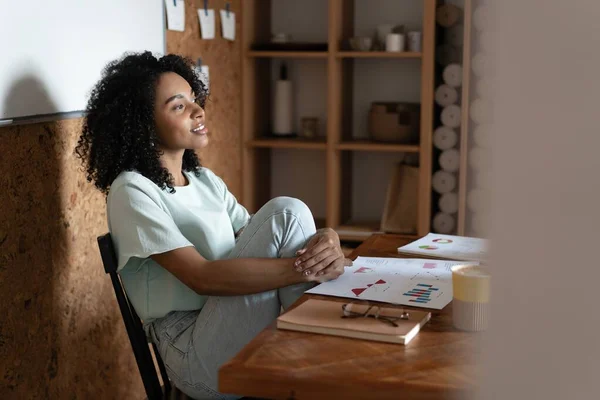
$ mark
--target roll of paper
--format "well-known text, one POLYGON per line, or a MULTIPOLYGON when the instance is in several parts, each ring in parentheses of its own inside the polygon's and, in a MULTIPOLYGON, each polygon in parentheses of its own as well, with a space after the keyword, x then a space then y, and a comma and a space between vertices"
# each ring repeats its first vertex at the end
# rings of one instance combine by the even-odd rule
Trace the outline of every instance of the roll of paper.
POLYGON ((457 24, 447 29, 446 34, 446 39, 449 44, 459 47, 463 45, 463 36, 464 28, 462 24, 457 24))
POLYGON ((458 136, 456 132, 452 128, 445 126, 439 126, 434 132, 433 139, 433 143, 435 147, 441 150, 446 150, 452 148, 457 144, 458 140, 458 136))
POLYGON ((488 123, 492 121, 492 112, 490 103, 480 98, 475 98, 472 102, 470 106, 470 116, 472 121, 478 124, 483 124, 488 123))
POLYGON ((455 63, 446 66, 443 71, 442 74, 443 81, 448 85, 452 87, 460 87, 462 84, 462 65, 455 63))
POLYGON ((491 79, 479 78, 475 84, 475 93, 481 98, 487 100, 491 100, 493 97, 493 92, 492 81, 491 79))
POLYGON ((490 174, 489 170, 485 169, 474 171, 473 172, 473 178, 474 186, 477 188, 486 189, 490 189, 491 185, 490 179, 490 174))
POLYGON ((277 135, 288 135, 293 133, 293 93, 292 82, 289 80, 277 80, 275 85, 274 104, 274 110, 273 133, 277 135))
POLYGON ((489 11, 486 5, 480 5, 475 8, 472 16, 473 22, 472 20, 474 28, 479 31, 490 30, 491 26, 490 25, 489 11))
POLYGON ((488 51, 488 52, 493 50, 494 43, 493 42, 493 36, 491 32, 492 31, 485 30, 487 31, 481 31, 476 34, 478 38, 479 49, 482 51, 488 51))
POLYGON ((471 228, 475 235, 482 238, 487 237, 490 228, 489 223, 490 225, 490 219, 486 213, 472 213, 471 218, 471 228))
POLYGON ((438 170, 433 174, 432 179, 432 188, 438 193, 442 194, 450 192, 454 190, 456 186, 457 182, 456 176, 452 173, 442 170, 438 170))
POLYGON ((467 206, 469 210, 475 213, 486 213, 489 211, 490 199, 489 190, 480 188, 470 189, 467 195, 467 206))
POLYGON ((480 147, 474 147, 469 150, 468 157, 468 164, 476 171, 489 169, 491 162, 491 152, 487 149, 480 147))
POLYGON ((488 61, 488 55, 482 52, 477 52, 473 57, 471 61, 471 68, 475 76, 480 77, 486 76, 489 77, 493 75, 492 65, 488 61))
POLYGON ((454 216, 441 212, 437 212, 433 219, 432 225, 434 232, 442 234, 449 234, 453 232, 456 227, 456 221, 454 216))
POLYGON ((442 44, 436 47, 436 62, 441 65, 444 66, 454 63, 461 63, 461 54, 458 48, 449 44, 442 44))
POLYGON ((459 128, 461 121, 461 108, 457 105, 453 104, 443 108, 440 117, 442 124, 451 128, 459 128))
POLYGON ((453 104, 457 103, 458 99, 458 91, 454 88, 446 84, 442 84, 436 89, 435 94, 435 100, 437 104, 443 107, 453 104))
POLYGON ((443 212, 447 214, 455 214, 458 210, 458 194, 455 192, 449 192, 441 195, 441 196, 438 202, 439 209, 443 212))
POLYGON ((473 142, 476 147, 489 148, 490 146, 490 134, 491 126, 488 124, 477 124, 473 130, 473 142))
POLYGON ((458 171, 460 163, 460 154, 458 150, 454 148, 445 150, 440 154, 439 159, 439 163, 442 169, 449 172, 454 172, 458 171))
POLYGON ((436 22, 441 26, 445 28, 449 28, 459 22, 462 16, 462 10, 455 5, 451 4, 444 4, 436 7, 436 22))

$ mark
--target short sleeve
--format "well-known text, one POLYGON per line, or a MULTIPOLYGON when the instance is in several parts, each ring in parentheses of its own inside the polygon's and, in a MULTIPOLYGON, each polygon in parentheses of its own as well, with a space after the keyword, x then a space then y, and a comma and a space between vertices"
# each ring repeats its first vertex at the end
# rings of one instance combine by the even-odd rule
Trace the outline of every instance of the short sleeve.
POLYGON ((107 207, 109 228, 113 242, 115 246, 118 259, 118 270, 122 269, 131 257, 146 258, 154 254, 159 254, 172 250, 193 245, 181 232, 168 212, 161 207, 158 202, 136 185, 130 184, 125 184, 111 190, 107 207))
POLYGON ((210 174, 216 185, 222 193, 226 208, 231 221, 234 232, 237 232, 248 223, 250 216, 245 207, 238 203, 236 198, 228 189, 224 181, 211 171, 210 174))

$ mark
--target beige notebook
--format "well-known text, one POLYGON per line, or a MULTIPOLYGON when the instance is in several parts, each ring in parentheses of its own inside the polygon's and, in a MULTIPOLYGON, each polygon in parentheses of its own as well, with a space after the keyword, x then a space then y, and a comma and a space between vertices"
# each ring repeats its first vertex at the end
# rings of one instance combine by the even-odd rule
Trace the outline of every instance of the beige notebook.
MULTIPOLYGON (((404 344, 409 343, 431 317, 431 313, 426 311, 410 310, 387 307, 373 308, 368 313, 374 316, 379 310, 379 316, 394 322, 398 327, 392 325, 385 321, 370 317, 342 318, 344 311, 341 306, 345 303, 332 301, 311 299, 277 318, 277 328, 281 329, 355 338, 376 341, 404 344), (406 319, 399 319, 402 315, 406 319)), ((353 304, 347 309, 346 315, 353 315, 364 314, 369 305, 353 304)))

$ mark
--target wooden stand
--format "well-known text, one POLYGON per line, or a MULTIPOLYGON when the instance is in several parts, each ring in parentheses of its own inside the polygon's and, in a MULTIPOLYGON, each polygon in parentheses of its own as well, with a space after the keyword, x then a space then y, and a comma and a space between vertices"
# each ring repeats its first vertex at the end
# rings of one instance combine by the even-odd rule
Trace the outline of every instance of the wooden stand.
MULTIPOLYGON (((379 230, 380 221, 351 221, 351 215, 352 151, 418 153, 420 160, 418 198, 417 230, 412 237, 420 237, 429 232, 431 216, 432 135, 433 127, 435 34, 436 28, 436 0, 422 0, 423 11, 421 52, 400 52, 396 53, 376 51, 366 52, 344 51, 341 43, 354 35, 354 19, 355 0, 328 0, 328 34, 326 51, 260 51, 252 50, 255 44, 269 42, 271 35, 271 0, 244 0, 242 6, 242 140, 243 144, 242 157, 243 193, 241 202, 253 213, 272 197, 270 185, 271 176, 270 151, 277 148, 315 150, 324 152, 326 163, 326 187, 325 191, 326 219, 316 223, 339 230, 341 239, 361 241, 379 230), (419 60, 421 73, 420 92, 421 109, 419 143, 414 145, 380 143, 352 138, 353 71, 354 60, 359 58, 402 59, 419 60), (270 125, 271 59, 298 58, 323 59, 327 64, 327 115, 326 134, 324 138, 268 138, 264 136, 270 125), (347 236, 343 232, 353 232, 347 236)), ((369 182, 361 182, 365 187, 365 191, 369 191, 369 182)), ((306 6, 306 13, 312 11, 306 6)))

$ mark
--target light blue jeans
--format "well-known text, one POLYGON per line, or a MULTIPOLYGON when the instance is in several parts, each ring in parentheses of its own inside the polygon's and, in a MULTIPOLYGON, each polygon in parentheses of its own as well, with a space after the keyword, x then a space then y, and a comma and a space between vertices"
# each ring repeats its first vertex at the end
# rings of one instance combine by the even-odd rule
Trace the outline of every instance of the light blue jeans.
MULTIPOLYGON (((165 364, 172 383, 189 396, 198 399, 215 399, 238 398, 236 394, 223 394, 218 392, 218 368, 234 356, 262 330, 277 318, 282 307, 286 309, 315 284, 308 283, 294 285, 258 294, 238 296, 210 296, 201 311, 173 312, 151 324, 149 331, 165 364)), ((237 240, 229 258, 258 258, 295 257, 296 251, 303 247, 316 232, 313 216, 307 206, 299 200, 288 197, 278 197, 268 202, 254 215, 237 240)))

